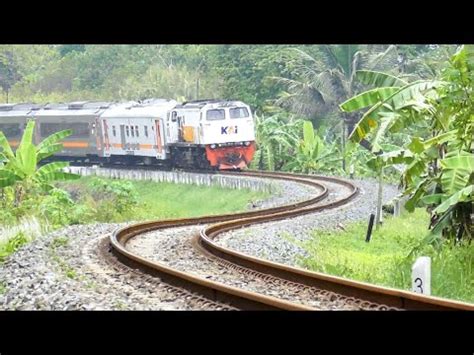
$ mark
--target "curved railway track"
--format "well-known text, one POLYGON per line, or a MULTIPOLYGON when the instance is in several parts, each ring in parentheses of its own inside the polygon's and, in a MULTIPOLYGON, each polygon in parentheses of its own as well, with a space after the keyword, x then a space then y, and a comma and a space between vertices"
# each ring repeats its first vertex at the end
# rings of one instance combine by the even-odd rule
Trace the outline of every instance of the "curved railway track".
MULTIPOLYGON (((236 174, 254 177, 287 180, 312 186, 320 191, 316 196, 307 200, 287 205, 241 213, 193 218, 165 220, 135 224, 115 231, 110 239, 111 250, 119 261, 130 267, 139 269, 149 274, 159 277, 162 281, 198 294, 212 301, 228 305, 232 308, 258 310, 316 310, 320 308, 246 290, 214 281, 168 266, 163 263, 152 261, 129 250, 126 246, 131 239, 149 232, 169 228, 207 224, 213 224, 202 229, 199 235, 190 236, 193 245, 196 250, 219 265, 262 280, 270 287, 275 286, 292 288, 309 294, 316 298, 321 298, 329 302, 337 302, 351 305, 350 309, 378 310, 474 310, 474 306, 470 304, 441 298, 421 295, 410 292, 378 286, 305 270, 253 257, 218 245, 214 240, 222 233, 254 224, 279 220, 335 208, 350 203, 359 193, 357 187, 345 180, 329 177, 282 173, 272 173, 256 171, 247 171, 236 174), (326 203, 323 202, 328 196, 328 190, 322 182, 329 182, 338 184, 348 189, 349 193, 342 197, 326 203)), ((232 175, 237 173, 225 172, 232 175)))

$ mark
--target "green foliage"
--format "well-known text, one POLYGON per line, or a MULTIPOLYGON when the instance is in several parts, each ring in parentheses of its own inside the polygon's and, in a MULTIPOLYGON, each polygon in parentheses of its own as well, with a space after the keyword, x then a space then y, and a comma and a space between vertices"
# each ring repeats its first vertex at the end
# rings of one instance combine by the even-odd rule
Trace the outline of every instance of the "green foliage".
POLYGON ((55 248, 66 246, 68 245, 69 239, 66 237, 56 237, 52 242, 52 247, 55 248))
POLYGON ((2 244, 0 244, 0 261, 3 261, 7 256, 16 251, 22 246, 31 240, 22 232, 18 232, 14 237, 9 239, 6 243, 2 244))
POLYGON ((82 213, 76 212, 81 223, 88 223, 96 221, 103 222, 116 222, 159 219, 164 218, 194 217, 202 215, 228 213, 242 211, 250 202, 264 198, 267 194, 246 190, 235 190, 223 188, 202 186, 193 186, 192 189, 187 185, 141 181, 114 180, 85 177, 77 182, 69 182, 61 183, 61 188, 66 189, 71 195, 75 196, 77 209, 82 208, 82 213), (114 185, 110 189, 105 186, 114 185), (202 201, 210 201, 204 205, 202 201))
POLYGON ((60 189, 52 188, 47 196, 43 197, 38 206, 38 210, 39 216, 46 220, 51 224, 53 228, 58 228, 65 225, 71 224, 73 216, 71 213, 74 208, 74 202, 70 198, 68 193, 60 189))
POLYGON ((6 94, 6 101, 9 102, 8 95, 12 87, 15 83, 21 79, 21 77, 18 71, 18 65, 15 59, 12 51, 7 48, 5 49, 0 48, 0 87, 6 94))
POLYGON ((309 256, 300 259, 301 264, 312 270, 366 282, 407 290, 411 290, 411 267, 416 259, 420 256, 428 256, 432 258, 432 295, 474 302, 474 245, 456 245, 448 241, 441 241, 431 236, 426 227, 429 215, 421 209, 417 209, 414 213, 402 215, 398 218, 387 218, 381 228, 373 233, 370 243, 365 242, 367 227, 366 222, 359 222, 345 226, 345 231, 326 231, 318 230, 313 232, 313 238, 300 245, 308 252, 309 256))
MULTIPOLYGON (((434 234, 442 231, 445 236, 459 239, 463 237, 472 238, 470 214, 472 210, 472 193, 474 157, 473 151, 474 121, 473 87, 474 75, 474 46, 464 46, 452 57, 450 63, 443 73, 441 80, 414 81, 403 86, 376 88, 355 96, 341 104, 341 109, 348 111, 358 110, 373 105, 364 114, 351 134, 351 139, 357 143, 372 133, 372 152, 380 154, 376 157, 374 166, 401 164, 406 166, 401 178, 401 182, 410 198, 407 203, 407 209, 411 211, 418 205, 427 205, 433 213, 431 224, 434 234), (414 136, 401 147, 382 154, 382 142, 387 133, 399 132, 409 130, 414 124, 430 129, 432 133, 431 137, 414 136), (387 89, 397 90, 391 94, 385 96, 387 89)), ((387 81, 373 79, 372 83, 381 84, 387 81)), ((374 79, 378 76, 382 78, 384 74, 372 73, 374 79)))
POLYGON ((61 150, 63 145, 58 142, 65 137, 71 134, 70 130, 59 132, 47 138, 36 147, 32 141, 35 124, 34 120, 30 120, 25 129, 20 143, 15 153, 12 151, 4 134, 0 130, 0 143, 2 164, 0 167, 0 188, 10 187, 14 187, 16 196, 15 201, 15 207, 21 203, 24 196, 32 190, 39 188, 47 190, 51 188, 50 182, 60 180, 79 179, 79 175, 63 172, 62 169, 70 164, 63 162, 49 163, 37 169, 37 164, 43 159, 61 150))
POLYGON ((109 202, 119 214, 125 212, 134 208, 138 202, 138 193, 134 185, 131 181, 117 180, 108 181, 104 179, 97 178, 92 180, 90 184, 93 198, 97 200, 104 200, 109 202))
POLYGON ((215 68, 217 76, 223 78, 223 86, 222 95, 227 98, 238 99, 247 103, 259 111, 262 108, 266 101, 275 97, 279 91, 279 86, 264 80, 269 76, 276 75, 284 69, 284 58, 282 55, 285 49, 285 46, 265 45, 254 46, 252 45, 225 45, 221 46, 214 46, 210 62, 215 68))
POLYGON ((303 173, 326 172, 330 172, 334 173, 339 171, 337 162, 341 160, 339 152, 334 144, 326 144, 322 138, 315 131, 311 122, 295 118, 294 116, 286 117, 279 112, 269 117, 256 115, 256 132, 257 150, 251 166, 251 168, 257 168, 263 170, 282 171, 290 171, 303 173))
POLYGON ((14 225, 23 217, 36 215, 54 228, 71 223, 71 218, 75 214, 71 212, 75 206, 66 193, 53 187, 52 183, 56 181, 78 179, 79 175, 67 173, 61 170, 69 164, 64 162, 54 162, 37 167, 39 162, 62 149, 61 140, 71 134, 70 130, 56 133, 48 137, 36 146, 32 142, 34 130, 34 121, 29 121, 17 150, 13 152, 4 134, 0 130, 0 204, 1 208, 0 217, 0 223, 7 225, 14 225))
POLYGON ((407 82, 395 76, 385 73, 376 71, 366 70, 357 70, 355 73, 357 81, 366 85, 378 87, 398 87, 403 86, 407 84, 407 82))
POLYGON ((64 237, 56 237, 51 243, 49 252, 52 260, 54 260, 58 265, 60 269, 66 277, 73 279, 84 281, 83 276, 79 277, 75 269, 68 263, 61 258, 57 253, 57 249, 64 247, 68 245, 68 238, 64 237))
POLYGON ((338 162, 340 161, 339 154, 337 154, 337 148, 335 145, 327 146, 314 130, 311 121, 304 121, 303 126, 303 140, 299 141, 297 147, 296 156, 287 164, 285 168, 290 171, 306 173, 327 172, 335 173, 340 171, 338 162))
MULTIPOLYGON (((333 45, 318 46, 319 51, 318 55, 311 55, 306 51, 297 48, 288 50, 293 53, 296 63, 290 77, 279 76, 272 79, 276 82, 284 86, 287 91, 282 93, 276 104, 291 111, 305 116, 313 120, 320 116, 326 115, 330 112, 338 113, 334 105, 350 97, 360 84, 356 78, 356 71, 364 68, 372 70, 397 70, 397 51, 395 46, 333 45)), ((345 115, 346 119, 350 121, 350 115, 345 115)))
POLYGON ((256 134, 257 150, 251 166, 256 167, 261 170, 281 170, 293 157, 295 150, 295 146, 301 134, 300 132, 303 121, 292 118, 286 119, 282 114, 277 114, 268 117, 255 115, 256 125, 256 134))

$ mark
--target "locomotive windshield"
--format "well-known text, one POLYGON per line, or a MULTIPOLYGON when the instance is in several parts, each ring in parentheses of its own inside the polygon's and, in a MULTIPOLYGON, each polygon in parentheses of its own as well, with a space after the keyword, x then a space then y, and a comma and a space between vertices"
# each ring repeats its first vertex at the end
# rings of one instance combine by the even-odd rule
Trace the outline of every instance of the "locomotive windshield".
POLYGON ((208 110, 206 114, 206 119, 209 120, 224 120, 225 118, 225 111, 222 109, 211 109, 213 110, 208 110))
POLYGON ((238 107, 236 108, 232 108, 229 110, 230 116, 230 118, 244 118, 249 117, 249 113, 246 107, 238 107))

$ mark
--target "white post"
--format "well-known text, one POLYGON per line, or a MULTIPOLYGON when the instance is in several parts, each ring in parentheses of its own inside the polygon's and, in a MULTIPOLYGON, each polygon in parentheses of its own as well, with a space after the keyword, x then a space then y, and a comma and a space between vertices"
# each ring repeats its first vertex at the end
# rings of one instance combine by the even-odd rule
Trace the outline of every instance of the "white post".
POLYGON ((430 257, 419 257, 413 265, 412 268, 412 291, 418 293, 429 295, 431 294, 431 261, 430 257))

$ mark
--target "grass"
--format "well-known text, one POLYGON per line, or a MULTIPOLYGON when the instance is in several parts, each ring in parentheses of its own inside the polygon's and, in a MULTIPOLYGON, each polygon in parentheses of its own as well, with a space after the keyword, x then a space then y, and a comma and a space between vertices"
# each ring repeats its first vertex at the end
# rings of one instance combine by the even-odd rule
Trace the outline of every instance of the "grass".
POLYGON ((6 293, 7 289, 6 283, 2 281, 1 283, 0 281, 0 295, 6 293))
POLYGON ((50 246, 50 255, 52 259, 57 263, 59 267, 66 277, 77 280, 78 278, 76 271, 57 254, 57 249, 68 245, 68 237, 56 237, 52 242, 50 246))
POLYGON ((411 268, 416 259, 421 256, 430 256, 432 261, 431 295, 474 302, 474 244, 455 244, 445 241, 437 244, 429 241, 434 239, 427 229, 430 216, 422 209, 417 209, 413 214, 407 213, 397 218, 390 217, 385 219, 383 226, 378 230, 373 232, 370 243, 365 242, 367 227, 367 222, 355 223, 345 227, 346 231, 325 231, 315 230, 309 242, 297 243, 309 253, 309 257, 299 259, 301 265, 315 271, 385 286, 407 290, 411 290, 411 268))
POLYGON ((13 237, 9 239, 4 242, 0 243, 0 262, 3 262, 7 256, 13 253, 17 250, 22 246, 30 241, 30 237, 29 239, 25 234, 25 233, 20 231, 13 237))
MULTIPOLYGON (((30 196, 23 201, 22 206, 0 209, 0 236, 0 263, 17 250, 42 232, 49 232, 67 225, 100 222, 112 223, 117 222, 193 217, 236 212, 246 210, 249 204, 265 198, 270 194, 246 189, 239 190, 210 186, 202 186, 144 181, 104 179, 93 177, 82 177, 80 180, 56 183, 57 188, 52 190, 46 195, 30 196)), ((59 238, 53 241, 53 249, 67 245, 67 238, 59 238)), ((63 264, 67 277, 76 278, 76 273, 63 264)))
MULTIPOLYGON (((153 182, 147 181, 120 180, 120 184, 127 184, 129 189, 127 193, 133 194, 132 201, 119 213, 111 214, 104 211, 117 206, 108 204, 100 205, 105 200, 94 195, 94 187, 98 178, 90 177, 84 177, 78 181, 61 185, 68 190, 74 190, 77 195, 82 196, 81 203, 88 205, 97 211, 92 217, 98 221, 119 222, 132 220, 137 221, 156 219, 181 218, 216 214, 231 213, 245 210, 250 201, 260 200, 266 198, 268 194, 247 189, 238 190, 215 187, 153 182)), ((99 179, 112 184, 117 181, 110 179, 99 179)))

